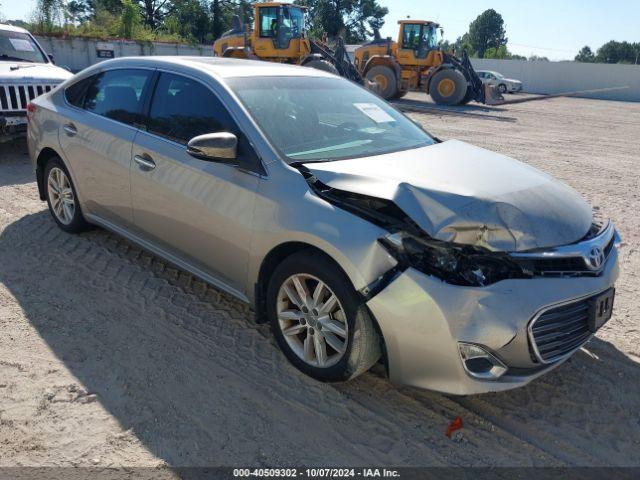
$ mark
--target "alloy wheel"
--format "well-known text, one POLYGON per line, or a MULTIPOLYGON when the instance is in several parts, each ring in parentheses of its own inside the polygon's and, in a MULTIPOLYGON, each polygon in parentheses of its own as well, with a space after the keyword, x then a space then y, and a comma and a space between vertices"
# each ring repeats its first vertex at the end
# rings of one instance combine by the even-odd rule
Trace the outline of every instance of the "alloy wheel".
POLYGON ((69 225, 73 220, 75 213, 75 199, 69 178, 63 170, 57 167, 55 167, 50 170, 47 182, 48 188, 48 195, 52 210, 58 221, 65 225, 69 225))
POLYGON ((348 344, 348 325, 345 312, 337 296, 326 284, 316 277, 308 274, 295 274, 284 281, 279 290, 277 300, 277 314, 279 327, 287 343, 296 355, 306 363, 312 366, 322 368, 330 367, 339 362, 346 352, 348 344))

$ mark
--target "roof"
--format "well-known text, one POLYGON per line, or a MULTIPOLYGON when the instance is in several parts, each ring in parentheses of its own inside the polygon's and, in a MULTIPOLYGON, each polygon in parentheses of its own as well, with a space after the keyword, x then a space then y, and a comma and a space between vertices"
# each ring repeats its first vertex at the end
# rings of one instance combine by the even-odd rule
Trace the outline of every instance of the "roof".
POLYGON ((0 24, 0 30, 17 32, 24 33, 29 33, 26 29, 19 27, 14 26, 5 24, 0 24))
POLYGON ((439 26, 440 25, 435 22, 426 20, 404 19, 406 20, 399 20, 398 23, 399 25, 404 24, 423 24, 439 26))
POLYGON ((146 56, 144 57, 124 57, 99 63, 95 67, 115 66, 146 67, 152 66, 159 67, 181 66, 206 72, 221 78, 267 76, 295 76, 318 77, 330 77, 334 75, 320 70, 292 65, 251 60, 211 57, 167 56, 146 56))

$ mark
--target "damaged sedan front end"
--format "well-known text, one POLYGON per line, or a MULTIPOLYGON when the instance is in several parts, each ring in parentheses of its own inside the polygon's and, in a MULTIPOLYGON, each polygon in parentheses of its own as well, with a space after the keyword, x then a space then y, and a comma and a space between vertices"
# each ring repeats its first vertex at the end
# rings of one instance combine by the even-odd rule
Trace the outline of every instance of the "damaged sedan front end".
MULTIPOLYGON (((355 183, 357 192, 347 191, 348 182, 335 172, 342 166, 328 163, 320 165, 297 165, 313 192, 321 198, 382 228, 389 233, 377 240, 398 263, 361 292, 377 321, 384 338, 389 376, 393 382, 461 395, 503 390, 523 385, 561 364, 594 335, 596 330, 590 319, 603 301, 613 301, 613 286, 618 275, 617 248, 620 240, 612 222, 584 224, 586 204, 571 190, 547 176, 540 175, 556 189, 569 192, 560 205, 556 194, 552 221, 564 223, 563 236, 572 241, 558 245, 527 230, 536 220, 521 223, 520 231, 515 231, 513 222, 501 232, 502 238, 484 222, 468 222, 462 232, 451 225, 460 224, 448 205, 437 205, 436 210, 448 210, 450 225, 429 233, 418 223, 420 216, 409 216, 393 199, 372 196, 373 191, 384 194, 389 178, 372 178, 370 191, 360 175, 355 183), (557 211, 572 208, 576 215, 564 217, 557 211), (501 251, 502 242, 512 243, 501 251), (536 248, 517 249, 519 245, 536 248)), ((468 198, 466 205, 478 204, 478 198, 468 198)), ((506 224, 499 214, 492 224, 506 224)))

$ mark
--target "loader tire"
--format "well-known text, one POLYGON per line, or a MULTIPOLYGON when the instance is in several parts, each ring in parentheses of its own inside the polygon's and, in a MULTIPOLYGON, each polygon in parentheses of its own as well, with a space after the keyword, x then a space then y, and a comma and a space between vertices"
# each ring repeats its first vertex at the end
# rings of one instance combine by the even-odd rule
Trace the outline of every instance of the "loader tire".
POLYGON ((429 89, 429 94, 435 103, 441 105, 458 105, 462 102, 466 95, 468 90, 468 84, 463 74, 457 70, 449 69, 443 70, 436 73, 431 81, 429 89))
POLYGON ((378 84, 379 95, 386 100, 389 100, 395 97, 398 91, 398 87, 395 72, 390 68, 386 66, 375 66, 366 73, 366 79, 370 81, 378 84))
POLYGON ((315 59, 317 60, 312 60, 304 64, 305 67, 314 68, 320 70, 337 75, 339 75, 339 73, 335 66, 329 62, 325 60, 321 60, 315 59))

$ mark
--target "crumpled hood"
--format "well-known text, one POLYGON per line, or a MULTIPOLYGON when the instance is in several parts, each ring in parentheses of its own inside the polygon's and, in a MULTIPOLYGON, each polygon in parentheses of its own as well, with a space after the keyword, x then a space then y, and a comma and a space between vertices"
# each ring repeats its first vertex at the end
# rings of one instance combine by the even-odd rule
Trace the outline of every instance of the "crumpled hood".
POLYGON ((522 251, 570 244, 581 240, 591 228, 593 216, 591 208, 574 190, 544 173, 508 157, 458 141, 453 140, 427 147, 379 156, 340 161, 304 164, 320 182, 331 188, 391 200, 409 216, 431 237, 445 241, 480 246, 496 251, 522 251))
POLYGON ((63 69, 52 64, 35 64, 26 62, 6 61, 0 61, 0 83, 26 84, 59 83, 73 76, 73 74, 63 69), (17 66, 21 66, 21 68, 11 70, 17 66))

